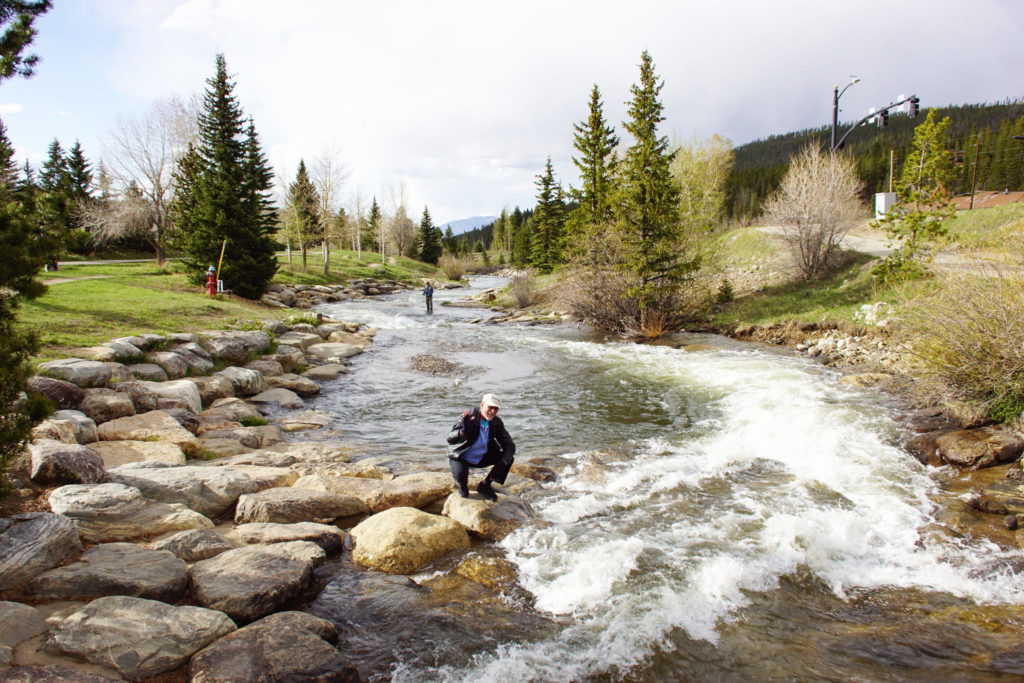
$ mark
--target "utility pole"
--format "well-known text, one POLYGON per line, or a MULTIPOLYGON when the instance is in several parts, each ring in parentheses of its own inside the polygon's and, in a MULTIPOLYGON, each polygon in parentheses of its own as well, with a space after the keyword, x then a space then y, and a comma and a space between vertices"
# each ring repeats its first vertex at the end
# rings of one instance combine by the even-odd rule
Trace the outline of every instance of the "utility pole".
POLYGON ((981 137, 980 131, 976 143, 976 151, 973 163, 971 185, 971 193, 969 205, 969 210, 973 210, 976 184, 976 179, 979 156, 981 137))

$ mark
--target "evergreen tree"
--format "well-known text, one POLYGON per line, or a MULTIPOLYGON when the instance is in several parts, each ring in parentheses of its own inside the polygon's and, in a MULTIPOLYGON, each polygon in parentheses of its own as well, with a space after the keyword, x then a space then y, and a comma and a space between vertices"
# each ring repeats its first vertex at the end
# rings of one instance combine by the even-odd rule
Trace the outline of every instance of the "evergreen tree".
POLYGON ((242 110, 234 95, 235 84, 229 79, 223 55, 216 55, 216 74, 208 82, 199 119, 199 141, 184 156, 175 175, 178 188, 171 210, 178 232, 178 243, 186 255, 183 261, 188 268, 190 282, 202 284, 207 266, 218 263, 223 245, 225 254, 219 276, 229 289, 246 298, 258 299, 276 271, 275 244, 271 236, 274 225, 269 200, 272 178, 251 121, 246 126, 242 110))
POLYGON ((364 238, 364 243, 370 251, 375 251, 379 250, 383 256, 383 245, 381 239, 381 231, 383 223, 383 215, 374 195, 366 222, 366 235, 364 238))
POLYGON ((321 235, 319 216, 319 207, 320 199, 317 191, 308 174, 304 161, 300 160, 295 180, 289 187, 286 210, 288 217, 288 230, 289 238, 295 241, 301 249, 303 270, 307 268, 307 247, 317 242, 321 235))
MULTIPOLYGON (((0 244, 4 250, 0 262, 0 476, 6 473, 9 465, 31 439, 32 429, 46 414, 46 406, 36 398, 22 399, 27 379, 32 371, 30 359, 38 347, 35 334, 15 326, 16 313, 22 299, 34 299, 46 290, 35 277, 42 265, 46 250, 41 247, 37 221, 33 218, 36 187, 27 161, 25 181, 19 181, 12 159, 14 151, 0 120, 0 244)), ((0 82, 17 74, 29 78, 38 58, 33 55, 24 56, 23 52, 35 37, 34 20, 50 8, 50 0, 0 0, 0 82)), ((0 480, 0 496, 8 485, 0 480)))
POLYGON ((955 214, 949 189, 955 173, 946 138, 951 121, 948 116, 939 121, 935 109, 930 109, 926 118, 916 129, 911 153, 908 157, 896 188, 898 201, 875 226, 884 229, 896 248, 873 271, 875 275, 885 279, 898 279, 918 276, 926 272, 925 262, 930 258, 931 248, 935 241, 947 233, 943 221, 955 214))
POLYGON ((613 221, 612 195, 615 160, 614 151, 619 142, 612 128, 605 123, 599 89, 596 83, 592 88, 589 106, 588 120, 574 125, 574 147, 580 155, 572 159, 579 171, 581 184, 580 189, 570 188, 569 197, 580 205, 571 212, 566 221, 566 234, 570 252, 583 257, 592 264, 598 260, 602 233, 613 221))
POLYGON ((427 207, 425 207, 419 228, 418 240, 419 244, 419 260, 428 263, 436 265, 442 252, 439 229, 433 223, 427 207))
POLYGON ((46 265, 49 270, 57 270, 59 257, 64 250, 69 233, 74 227, 75 204, 72 194, 71 178, 68 167, 68 160, 58 140, 54 139, 49 146, 47 158, 42 165, 39 182, 40 192, 36 206, 38 220, 45 237, 41 246, 46 254, 46 265))
POLYGON ((623 124, 634 139, 625 156, 621 170, 621 187, 616 208, 618 221, 625 251, 624 269, 638 281, 630 290, 630 295, 636 297, 640 312, 662 315, 670 314, 674 304, 674 297, 690 266, 679 252, 678 207, 678 191, 670 172, 671 157, 668 138, 658 134, 658 125, 664 118, 659 95, 663 85, 655 75, 652 57, 644 50, 640 67, 640 81, 631 88, 633 96, 628 108, 629 120, 623 124))
POLYGON ((442 241, 445 252, 457 256, 459 252, 458 240, 456 238, 450 225, 445 227, 442 241))
POLYGON ((550 157, 548 156, 544 172, 536 176, 537 202, 534 214, 534 229, 531 236, 530 253, 530 264, 536 267, 542 272, 551 272, 555 266, 562 262, 561 248, 562 244, 563 214, 564 202, 561 197, 561 191, 555 179, 550 157))
POLYGON ((93 195, 93 177, 91 165, 84 155, 80 142, 76 140, 66 157, 66 165, 70 195, 75 202, 85 202, 91 200, 93 195))

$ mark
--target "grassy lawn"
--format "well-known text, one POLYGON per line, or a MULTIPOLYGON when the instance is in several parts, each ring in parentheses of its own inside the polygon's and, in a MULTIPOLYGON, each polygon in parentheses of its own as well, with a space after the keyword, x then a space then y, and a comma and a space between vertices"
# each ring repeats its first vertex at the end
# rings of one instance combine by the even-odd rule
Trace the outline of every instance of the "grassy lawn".
POLYGON ((1002 250, 1006 248, 1008 239, 1016 238, 1019 246, 1020 235, 1024 227, 1024 202, 1015 203, 970 211, 960 211, 952 218, 944 223, 949 232, 948 244, 956 243, 967 250, 1002 250))
MULTIPOLYGON (((38 357, 46 359, 68 356, 73 348, 97 345, 116 337, 142 333, 160 334, 211 329, 237 328, 256 320, 294 315, 297 311, 284 311, 228 295, 209 298, 202 288, 188 284, 179 264, 169 263, 164 270, 151 263, 143 263, 63 266, 59 271, 39 274, 43 282, 67 278, 84 279, 50 284, 48 292, 35 301, 25 302, 18 313, 19 324, 38 333, 42 347, 38 357)), ((416 282, 425 277, 438 277, 439 272, 431 266, 405 258, 390 259, 382 266, 377 254, 338 251, 331 254, 331 274, 323 275, 320 253, 308 253, 307 270, 302 271, 299 254, 294 253, 292 267, 284 263, 273 281, 288 284, 335 284, 351 279, 369 278, 402 280, 416 282)))

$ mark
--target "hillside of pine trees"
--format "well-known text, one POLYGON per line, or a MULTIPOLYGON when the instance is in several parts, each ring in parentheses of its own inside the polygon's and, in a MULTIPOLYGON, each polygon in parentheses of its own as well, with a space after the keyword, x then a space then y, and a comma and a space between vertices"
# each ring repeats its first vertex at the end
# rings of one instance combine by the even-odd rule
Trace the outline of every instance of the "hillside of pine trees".
MULTIPOLYGON (((956 184, 951 190, 954 195, 970 192, 976 158, 978 163, 974 186, 979 190, 1024 190, 1024 142, 1013 138, 1024 133, 1024 102, 1016 100, 1000 104, 961 105, 935 108, 940 118, 948 116, 951 120, 948 147, 956 158, 958 173, 956 184)), ((790 158, 807 143, 829 144, 830 127, 784 133, 735 147, 735 164, 727 185, 726 213, 732 218, 742 221, 759 215, 764 200, 777 188, 788 168, 790 158)), ((890 176, 890 154, 894 160, 895 176, 899 176, 912 142, 915 127, 926 112, 923 108, 918 118, 911 118, 902 114, 892 114, 885 129, 868 124, 851 133, 844 148, 856 158, 859 172, 865 183, 865 196, 887 190, 890 176)), ((838 131, 840 137, 853 123, 839 124, 838 131)))

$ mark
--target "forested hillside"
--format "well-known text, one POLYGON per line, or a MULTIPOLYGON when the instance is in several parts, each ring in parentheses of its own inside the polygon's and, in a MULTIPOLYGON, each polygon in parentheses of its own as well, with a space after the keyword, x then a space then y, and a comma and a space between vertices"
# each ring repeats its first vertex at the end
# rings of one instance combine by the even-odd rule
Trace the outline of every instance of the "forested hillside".
MULTIPOLYGON (((1001 104, 976 104, 935 108, 940 117, 950 116, 951 122, 948 146, 956 156, 958 175, 952 194, 970 193, 975 158, 977 161, 976 190, 1024 190, 1024 142, 1013 138, 1024 133, 1024 101, 1014 100, 1001 104)), ((731 217, 742 220, 758 215, 764 199, 777 188, 788 167, 789 159, 807 142, 828 145, 830 128, 824 127, 776 135, 735 148, 735 165, 728 182, 726 211, 731 217)), ((867 125, 851 132, 844 149, 856 157, 859 172, 865 183, 865 195, 887 190, 890 176, 890 155, 892 151, 896 176, 900 173, 913 138, 915 127, 922 119, 893 113, 886 128, 867 125)), ((839 124, 838 136, 842 135, 853 122, 839 124)))

